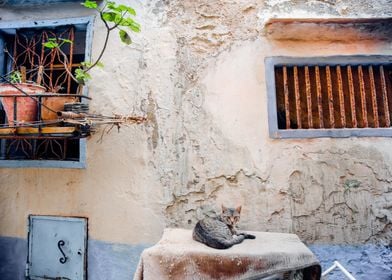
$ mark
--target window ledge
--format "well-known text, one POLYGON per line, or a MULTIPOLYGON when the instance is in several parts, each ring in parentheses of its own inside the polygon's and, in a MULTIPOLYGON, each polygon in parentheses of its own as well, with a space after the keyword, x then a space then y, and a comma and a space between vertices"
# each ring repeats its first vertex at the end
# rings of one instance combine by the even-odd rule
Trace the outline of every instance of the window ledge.
POLYGON ((343 128, 339 129, 284 129, 286 130, 278 129, 270 129, 270 137, 274 139, 284 139, 322 138, 337 138, 360 137, 392 137, 392 128, 343 128))
POLYGON ((390 40, 392 37, 392 18, 388 17, 389 18, 275 18, 268 20, 265 26, 266 34, 268 38, 278 40, 331 41, 347 41, 370 40, 390 40))

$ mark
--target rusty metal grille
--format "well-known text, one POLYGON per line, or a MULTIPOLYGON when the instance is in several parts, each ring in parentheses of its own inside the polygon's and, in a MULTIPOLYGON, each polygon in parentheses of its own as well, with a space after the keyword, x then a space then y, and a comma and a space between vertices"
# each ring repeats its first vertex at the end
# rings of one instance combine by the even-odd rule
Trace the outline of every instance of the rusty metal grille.
MULTIPOLYGON (((26 69, 26 80, 34 82, 43 86, 51 93, 56 93, 73 94, 78 93, 78 84, 70 77, 69 72, 74 72, 75 68, 79 67, 81 62, 85 60, 86 29, 69 25, 66 26, 61 26, 42 28, 25 28, 16 30, 14 34, 5 34, 4 46, 5 63, 5 67, 9 72, 16 70, 26 69), (44 47, 43 43, 47 42, 48 38, 65 39, 73 41, 73 44, 67 43, 63 44, 60 50, 56 49, 49 49, 44 47), (64 63, 64 56, 60 52, 66 55, 69 65, 66 70, 64 63)), ((79 148, 79 138, 66 135, 55 135, 57 136, 38 134, 40 135, 2 135, 0 142, 0 159, 13 160, 59 160, 78 161, 80 153, 79 148)), ((4 111, 0 111, 0 121, 4 124, 4 111)))
POLYGON ((75 46, 79 46, 78 49, 84 48, 84 39, 79 36, 75 36, 75 27, 70 26, 53 29, 44 29, 40 30, 30 29, 24 29, 18 30, 14 36, 6 45, 6 51, 12 61, 12 70, 19 70, 21 66, 26 67, 27 80, 33 81, 46 87, 49 92, 58 93, 68 93, 66 94, 76 93, 77 89, 77 83, 73 81, 69 73, 74 71, 76 67, 80 66, 80 62, 84 60, 84 54, 75 53, 75 46), (73 41, 73 44, 67 43, 63 44, 60 49, 49 49, 44 47, 43 43, 47 42, 49 38, 55 38, 58 40, 65 39, 73 41), (61 54, 65 54, 69 63, 67 69, 65 69, 65 57, 61 54))
POLYGON ((331 129, 354 128, 391 128, 392 104, 392 65, 367 64, 361 65, 325 65, 305 65, 275 66, 275 79, 278 129, 331 129))

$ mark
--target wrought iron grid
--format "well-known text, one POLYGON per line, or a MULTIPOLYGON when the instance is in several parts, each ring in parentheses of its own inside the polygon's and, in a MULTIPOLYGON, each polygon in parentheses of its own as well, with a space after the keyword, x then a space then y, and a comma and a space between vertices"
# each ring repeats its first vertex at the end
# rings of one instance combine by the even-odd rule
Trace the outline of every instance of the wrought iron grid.
MULTIPOLYGON (((26 68, 26 79, 44 86, 51 93, 57 93, 74 94, 78 92, 78 85, 72 78, 70 74, 75 68, 79 66, 84 57, 75 55, 74 49, 74 45, 78 43, 78 39, 75 35, 75 26, 62 27, 43 29, 31 28, 18 30, 12 40, 8 40, 4 50, 11 62, 11 71, 20 70, 21 65, 26 68), (74 43, 65 43, 59 48, 50 49, 44 47, 44 43, 50 38, 55 38, 59 43, 64 39, 72 41, 74 43)), ((48 135, 40 134, 38 135, 1 135, 1 149, 0 158, 4 159, 31 160, 78 160, 79 154, 79 140, 77 136, 48 135)))
POLYGON ((12 70, 19 70, 20 66, 25 66, 27 79, 42 85, 47 88, 49 92, 58 93, 65 93, 69 94, 74 93, 78 84, 74 81, 69 73, 75 68, 80 66, 80 60, 78 61, 74 57, 75 28, 71 26, 61 30, 42 30, 37 32, 33 29, 21 30, 16 32, 12 48, 13 49, 12 62, 12 70), (65 43, 59 48, 50 49, 44 47, 44 43, 50 39, 55 39, 60 43, 62 39, 70 40, 74 43, 65 43), (68 65, 67 69, 64 65, 68 65))

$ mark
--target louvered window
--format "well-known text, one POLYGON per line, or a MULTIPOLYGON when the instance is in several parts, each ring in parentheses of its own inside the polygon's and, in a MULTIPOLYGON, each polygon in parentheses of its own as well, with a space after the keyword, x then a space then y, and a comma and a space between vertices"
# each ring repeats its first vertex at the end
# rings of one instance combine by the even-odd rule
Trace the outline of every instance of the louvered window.
POLYGON ((273 138, 309 137, 337 137, 360 136, 391 136, 392 96, 392 64, 389 57, 371 56, 358 57, 303 58, 268 58, 266 62, 267 80, 270 101, 269 115, 270 133, 273 138))

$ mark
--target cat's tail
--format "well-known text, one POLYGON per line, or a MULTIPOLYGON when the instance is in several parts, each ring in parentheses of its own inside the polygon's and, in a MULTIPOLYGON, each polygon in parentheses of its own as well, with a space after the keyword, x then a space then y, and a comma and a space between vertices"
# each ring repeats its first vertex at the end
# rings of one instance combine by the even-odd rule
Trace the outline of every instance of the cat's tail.
POLYGON ((257 237, 255 235, 244 233, 239 234, 244 236, 244 239, 254 239, 257 237))

